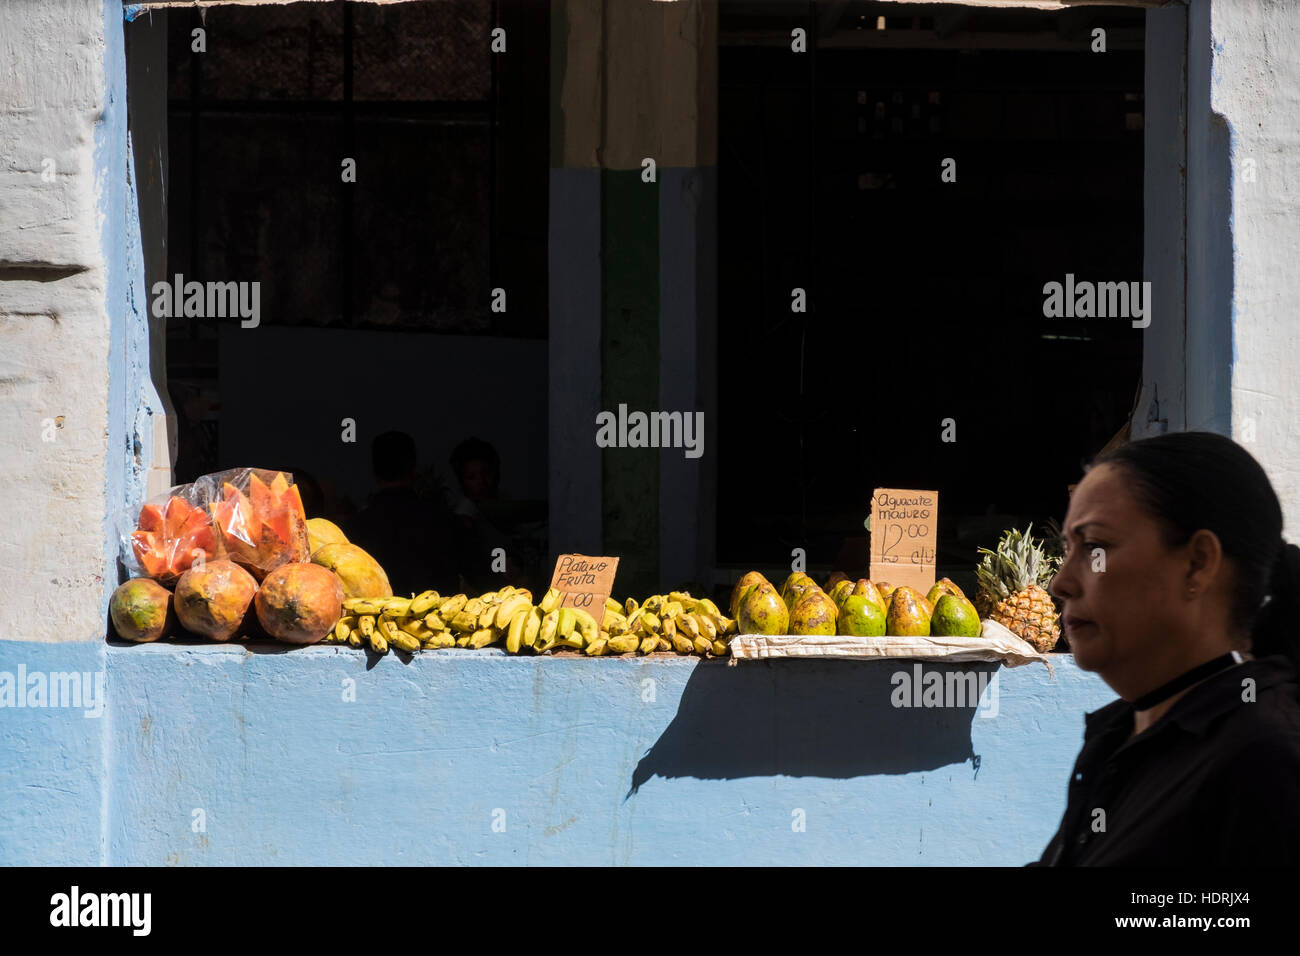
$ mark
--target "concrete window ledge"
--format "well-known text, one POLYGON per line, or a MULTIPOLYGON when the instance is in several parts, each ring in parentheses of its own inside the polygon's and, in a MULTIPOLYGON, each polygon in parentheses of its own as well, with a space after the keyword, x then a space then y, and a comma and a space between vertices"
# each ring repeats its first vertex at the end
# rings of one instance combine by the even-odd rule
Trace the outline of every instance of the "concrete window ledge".
MULTIPOLYGON (((1037 857, 1060 819, 1069 772, 1082 740, 1082 714, 1114 698, 1106 686, 1062 655, 1054 657, 1055 679, 1042 666, 924 665, 924 670, 996 679, 995 707, 897 707, 891 701, 899 673, 922 662, 793 660, 727 663, 683 658, 562 658, 507 656, 499 649, 422 652, 405 660, 344 648, 159 643, 155 645, 78 647, 106 672, 107 706, 99 721, 69 711, 12 710, 0 746, 0 783, 13 784, 0 837, 11 862, 104 862, 113 864, 710 863, 1019 864, 1037 857)), ((59 665, 55 647, 2 642, 0 669, 59 665)))

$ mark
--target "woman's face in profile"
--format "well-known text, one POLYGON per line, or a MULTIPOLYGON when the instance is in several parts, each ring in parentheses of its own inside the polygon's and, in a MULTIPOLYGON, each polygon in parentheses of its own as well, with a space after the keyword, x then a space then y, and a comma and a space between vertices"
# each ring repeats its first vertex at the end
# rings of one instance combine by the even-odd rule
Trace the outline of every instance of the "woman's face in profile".
POLYGON ((1067 547, 1065 559, 1049 590, 1063 602, 1062 619, 1071 650, 1080 668, 1105 675, 1160 660, 1168 643, 1176 641, 1185 627, 1187 563, 1181 552, 1166 545, 1160 525, 1137 504, 1122 466, 1101 465, 1088 472, 1073 492, 1063 527, 1067 547))

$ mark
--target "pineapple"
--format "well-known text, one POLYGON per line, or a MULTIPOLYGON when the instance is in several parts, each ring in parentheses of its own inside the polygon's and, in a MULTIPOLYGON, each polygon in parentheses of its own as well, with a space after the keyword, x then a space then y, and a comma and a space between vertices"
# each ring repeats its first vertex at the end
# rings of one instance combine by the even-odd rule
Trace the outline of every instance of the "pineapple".
POLYGON ((1042 545, 1031 537, 1032 523, 1024 533, 1014 529, 1004 532, 996 551, 981 548, 982 559, 976 570, 979 587, 975 602, 981 617, 988 617, 1007 628, 1041 652, 1051 651, 1060 637, 1058 614, 1051 597, 1044 588, 1056 571, 1060 560, 1047 556, 1042 545))

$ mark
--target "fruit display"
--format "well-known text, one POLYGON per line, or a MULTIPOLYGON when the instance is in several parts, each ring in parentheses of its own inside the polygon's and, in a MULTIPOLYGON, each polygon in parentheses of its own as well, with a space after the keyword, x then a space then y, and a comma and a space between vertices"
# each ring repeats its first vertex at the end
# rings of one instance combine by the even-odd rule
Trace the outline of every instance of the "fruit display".
POLYGON ((982 559, 975 572, 980 585, 975 602, 981 616, 996 621, 1042 652, 1051 651, 1060 638, 1058 611, 1046 589, 1058 566, 1058 560, 1047 556, 1042 543, 1032 538, 1032 523, 1023 533, 1016 529, 1005 530, 995 551, 980 549, 982 559))
POLYGON ((981 632, 980 617, 973 604, 953 581, 942 578, 924 595, 912 588, 863 578, 855 582, 837 571, 822 588, 806 573, 796 572, 786 578, 779 591, 757 571, 746 573, 732 592, 732 609, 741 633, 768 635, 839 635, 861 637, 902 636, 949 636, 978 637, 981 632))
POLYGON ((550 588, 535 606, 531 591, 508 586, 474 597, 461 593, 444 597, 431 590, 412 597, 354 597, 343 600, 343 614, 325 642, 342 643, 383 654, 393 647, 405 652, 459 647, 475 649, 499 645, 510 654, 572 651, 594 657, 669 652, 715 656, 725 656, 731 635, 737 634, 737 621, 722 614, 712 600, 695 598, 685 591, 653 595, 640 603, 630 597, 622 604, 607 598, 601 623, 584 608, 560 607, 562 592, 550 588))

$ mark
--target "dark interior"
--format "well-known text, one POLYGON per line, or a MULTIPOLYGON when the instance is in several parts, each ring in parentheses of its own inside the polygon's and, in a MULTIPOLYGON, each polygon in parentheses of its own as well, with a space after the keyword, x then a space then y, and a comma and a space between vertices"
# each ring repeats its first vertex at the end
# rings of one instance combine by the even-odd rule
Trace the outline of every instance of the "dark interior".
POLYGON ((1122 319, 1045 319, 1042 286, 1052 280, 1132 281, 1142 279, 1143 11, 1092 7, 1061 14, 886 4, 841 4, 835 17, 810 22, 806 4, 723 3, 720 73, 719 337, 721 342, 718 539, 719 560, 734 567, 788 564, 791 547, 803 546, 812 565, 865 573, 864 521, 875 486, 939 491, 939 562, 968 572, 977 545, 992 547, 1011 522, 1061 515, 1081 465, 1123 427, 1135 401, 1141 370, 1141 332, 1122 319), (821 43, 806 56, 791 55, 790 23, 815 23, 821 43), (807 313, 790 312, 793 287, 808 290, 807 313), (1090 52, 1091 30, 1107 29, 1107 53, 1090 52), (941 182, 941 162, 956 159, 956 182, 941 182), (945 418, 955 419, 956 442, 941 441, 945 418))
MULTIPOLYGON (((1055 14, 917 4, 727 2, 721 3, 719 83, 719 386, 717 554, 724 567, 787 565, 791 547, 805 547, 811 566, 866 573, 865 519, 874 486, 938 489, 942 572, 970 570, 976 545, 992 546, 1003 527, 1060 514, 1082 464, 1125 425, 1140 381, 1142 336, 1127 321, 1044 319, 1042 284, 1071 274, 1095 281, 1139 281, 1142 273, 1143 13, 1094 6, 1055 14), (810 53, 790 53, 791 23, 810 28, 810 53), (1107 52, 1090 52, 1091 30, 1107 29, 1107 52), (807 312, 789 310, 793 287, 807 290, 807 312), (956 182, 940 182, 941 162, 956 159, 956 182), (947 418, 955 419, 956 442, 941 441, 947 418)), ((519 44, 508 57, 467 56, 494 17, 515 32, 549 30, 549 9, 541 0, 442 0, 393 6, 314 4, 169 14, 169 275, 261 278, 264 322, 275 325, 545 340, 547 333, 548 44, 519 44), (509 286, 511 310, 493 314, 481 290, 509 286), (341 182, 339 156, 357 158, 357 182, 341 182), (208 53, 191 56, 191 30, 207 30, 208 53)), ((177 318, 168 329, 168 379, 180 426, 177 481, 243 462, 222 460, 220 430, 255 427, 222 416, 215 323, 177 318)), ((546 459, 506 462, 545 482, 546 459)), ((545 408, 542 390, 510 400, 545 408)))

